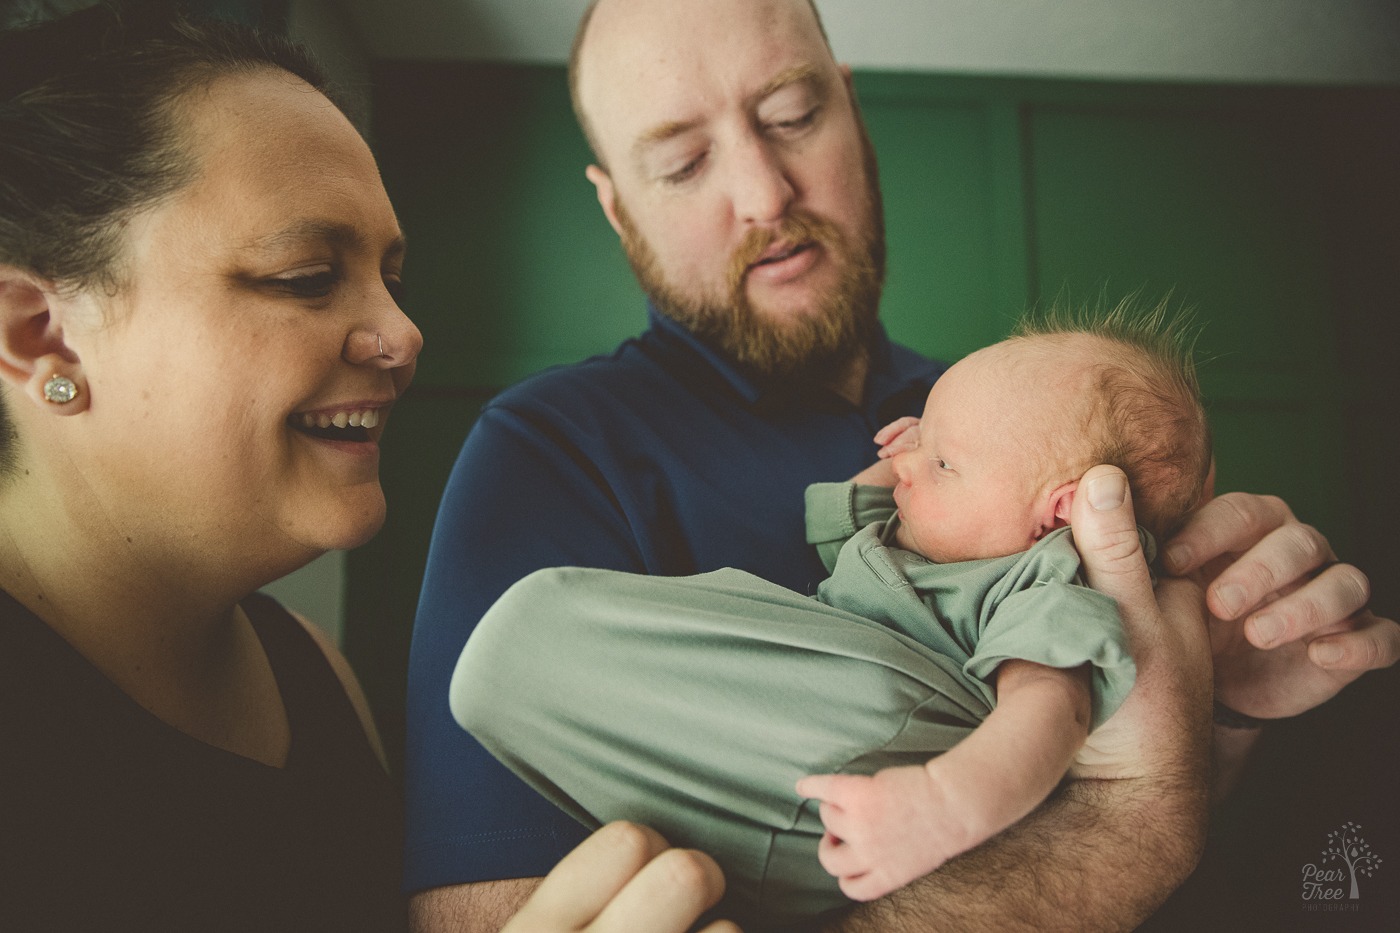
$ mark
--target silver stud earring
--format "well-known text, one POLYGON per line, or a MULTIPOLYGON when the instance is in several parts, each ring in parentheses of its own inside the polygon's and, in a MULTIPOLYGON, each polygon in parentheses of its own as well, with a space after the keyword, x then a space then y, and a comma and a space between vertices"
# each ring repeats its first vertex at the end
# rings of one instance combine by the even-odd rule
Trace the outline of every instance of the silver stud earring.
POLYGON ((43 385, 43 396, 48 402, 61 405, 71 402, 80 393, 77 386, 71 379, 54 373, 43 385))

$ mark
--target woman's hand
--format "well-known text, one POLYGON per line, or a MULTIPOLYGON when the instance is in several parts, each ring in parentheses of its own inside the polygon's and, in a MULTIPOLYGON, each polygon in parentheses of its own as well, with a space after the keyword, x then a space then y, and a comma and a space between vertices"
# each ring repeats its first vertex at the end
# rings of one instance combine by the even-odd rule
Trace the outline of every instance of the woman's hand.
MULTIPOLYGON (((599 829, 559 863, 501 933, 687 933, 703 913, 717 902, 725 890, 723 876, 713 860, 698 851, 671 848, 656 831, 634 824, 616 821, 599 829)), ((728 921, 717 921, 703 927, 698 933, 739 933, 739 927, 728 921)))

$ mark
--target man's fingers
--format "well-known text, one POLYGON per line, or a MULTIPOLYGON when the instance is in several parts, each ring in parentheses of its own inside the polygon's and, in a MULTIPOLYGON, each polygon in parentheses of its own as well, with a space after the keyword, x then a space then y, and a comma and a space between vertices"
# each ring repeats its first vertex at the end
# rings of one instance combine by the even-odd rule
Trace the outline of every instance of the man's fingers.
POLYGON ((1355 628, 1350 631, 1319 637, 1308 644, 1309 659, 1322 668, 1334 671, 1353 671, 1358 675, 1366 671, 1390 666, 1400 660, 1400 626, 1391 620, 1377 617, 1368 611, 1357 615, 1355 628))
MULTIPOLYGON (((1325 633, 1364 608, 1370 597, 1369 579, 1356 568, 1343 564, 1333 564, 1304 585, 1266 604, 1245 621, 1245 635, 1258 648, 1269 648, 1320 633, 1325 633)), ((1214 601, 1208 594, 1208 601, 1214 613, 1214 601)), ((1212 586, 1211 595, 1217 588, 1212 586)))
POLYGON ((1181 576, 1193 572, 1221 555, 1244 552, 1270 532, 1294 521, 1294 516, 1285 502, 1276 496, 1227 493, 1211 500, 1191 514, 1181 529, 1164 547, 1163 558, 1164 568, 1173 575, 1181 576))
POLYGON ((1208 604, 1218 619, 1237 619, 1296 582, 1335 561, 1335 557, 1325 537, 1313 527, 1295 521, 1271 530, 1221 572, 1211 583, 1207 594, 1208 604))

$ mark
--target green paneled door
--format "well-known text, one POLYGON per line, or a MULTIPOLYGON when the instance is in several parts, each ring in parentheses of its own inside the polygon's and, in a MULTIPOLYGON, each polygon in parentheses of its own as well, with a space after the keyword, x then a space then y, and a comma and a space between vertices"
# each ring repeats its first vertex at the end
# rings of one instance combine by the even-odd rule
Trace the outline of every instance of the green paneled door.
POLYGON ((877 74, 860 76, 857 87, 866 123, 877 152, 885 204, 889 265, 881 316, 893 338, 931 355, 953 360, 1002 337, 1027 300, 1022 154, 1018 111, 1014 104, 963 82, 931 82, 924 76, 877 74))

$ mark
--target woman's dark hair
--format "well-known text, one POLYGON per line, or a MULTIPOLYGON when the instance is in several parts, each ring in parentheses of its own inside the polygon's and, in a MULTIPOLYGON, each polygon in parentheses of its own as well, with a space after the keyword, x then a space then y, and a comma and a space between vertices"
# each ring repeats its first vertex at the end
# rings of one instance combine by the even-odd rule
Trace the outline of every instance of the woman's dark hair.
POLYGON ((125 220, 191 181, 195 168, 180 132, 176 100, 223 75, 273 67, 285 70, 325 92, 325 78, 308 53, 286 40, 231 23, 187 19, 170 3, 101 4, 56 20, 0 33, 0 262, 23 268, 62 285, 118 287, 117 262, 125 220))
MULTIPOLYGON (((182 133, 177 104, 181 97, 225 75, 276 67, 294 75, 326 93, 324 74, 305 50, 281 38, 232 23, 191 20, 171 2, 104 3, 58 19, 0 32, 0 262, 32 272, 61 287, 120 290, 119 260, 127 220, 191 182, 197 168, 182 133)), ((0 477, 13 459, 14 432, 0 403, 0 477)))

